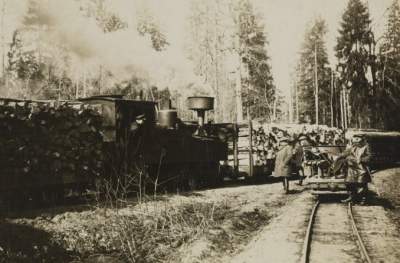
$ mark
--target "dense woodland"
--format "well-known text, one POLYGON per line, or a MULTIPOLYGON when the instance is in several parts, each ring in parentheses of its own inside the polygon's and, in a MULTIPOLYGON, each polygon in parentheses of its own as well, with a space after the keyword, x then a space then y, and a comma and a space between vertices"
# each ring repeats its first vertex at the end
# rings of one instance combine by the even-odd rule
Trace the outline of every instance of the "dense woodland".
POLYGON ((184 110, 186 97, 192 95, 210 95, 216 98, 216 107, 213 118, 216 122, 240 121, 249 117, 266 121, 314 123, 345 127, 400 129, 396 112, 400 105, 400 6, 398 0, 394 0, 380 19, 385 19, 386 29, 382 36, 375 36, 374 25, 365 2, 360 0, 349 0, 340 23, 335 51, 337 62, 334 66, 329 59, 325 40, 327 32, 327 22, 321 17, 311 20, 306 30, 296 66, 289 100, 285 99, 275 85, 271 69, 268 38, 268 25, 264 24, 264 17, 256 11, 252 0, 188 0, 189 12, 184 22, 186 27, 184 48, 178 48, 164 29, 161 21, 144 0, 133 1, 131 17, 121 15, 110 7, 108 0, 77 0, 71 1, 27 0, 16 27, 7 34, 7 21, 16 2, 8 0, 1 0, 0 9, 3 46, 0 96, 35 99, 57 99, 64 100, 100 94, 123 94, 129 98, 151 100, 171 99, 182 117, 190 119, 191 113, 184 110))
POLYGON ((400 6, 398 0, 394 0, 379 19, 386 20, 386 27, 383 36, 375 36, 374 27, 379 21, 372 21, 366 3, 360 0, 349 0, 348 4, 343 13, 335 49, 337 61, 337 65, 330 66, 324 40, 328 28, 322 17, 311 22, 308 30, 306 31, 296 71, 295 84, 293 88, 292 105, 293 110, 292 119, 302 121, 316 122, 315 103, 316 78, 318 83, 319 112, 318 123, 340 127, 367 128, 383 128, 391 130, 400 128, 397 111, 400 105, 399 81, 400 73, 400 6))

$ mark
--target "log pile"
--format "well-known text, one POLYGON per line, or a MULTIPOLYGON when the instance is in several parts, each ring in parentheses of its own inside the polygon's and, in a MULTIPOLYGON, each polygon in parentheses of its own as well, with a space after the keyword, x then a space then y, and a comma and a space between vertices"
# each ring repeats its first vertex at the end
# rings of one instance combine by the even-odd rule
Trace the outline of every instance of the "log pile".
POLYGON ((2 187, 16 187, 47 184, 51 184, 63 182, 68 178, 73 181, 77 178, 86 179, 100 174, 102 167, 102 153, 101 118, 94 110, 81 106, 77 109, 65 104, 57 107, 47 103, 7 103, 0 106, 0 174, 2 187))
POLYGON ((249 123, 237 124, 236 140, 229 141, 228 145, 229 149, 228 164, 234 166, 235 148, 238 160, 237 165, 239 174, 244 173, 248 176, 256 175, 262 173, 267 173, 272 172, 275 155, 276 147, 275 149, 276 139, 272 134, 262 126, 255 127, 249 123))
POLYGON ((253 137, 252 135, 253 158, 255 162, 255 165, 266 165, 268 159, 274 159, 275 153, 275 143, 276 141, 274 137, 270 134, 264 130, 264 128, 260 126, 261 127, 255 128, 257 129, 252 129, 253 137))

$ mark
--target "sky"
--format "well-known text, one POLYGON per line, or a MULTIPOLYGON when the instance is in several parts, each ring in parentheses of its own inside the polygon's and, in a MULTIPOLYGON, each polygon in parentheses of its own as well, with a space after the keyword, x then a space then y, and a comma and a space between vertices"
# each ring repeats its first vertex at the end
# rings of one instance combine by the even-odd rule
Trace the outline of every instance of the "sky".
MULTIPOLYGON (((271 58, 270 62, 275 83, 278 89, 282 90, 284 95, 288 95, 290 90, 294 68, 307 26, 317 17, 321 17, 325 19, 328 27, 328 31, 326 37, 326 45, 331 65, 335 65, 336 62, 334 52, 334 48, 342 15, 347 5, 348 0, 252 0, 257 11, 264 19, 266 31, 269 43, 268 51, 271 58)), ((148 0, 153 9, 158 15, 164 27, 169 33, 172 44, 180 45, 183 41, 179 38, 184 35, 184 20, 188 13, 188 8, 187 1, 183 0, 148 0)), ((386 21, 387 9, 393 0, 364 0, 369 9, 372 20, 373 29, 377 38, 382 34, 386 21)))
MULTIPOLYGON (((304 34, 308 25, 317 17, 321 17, 325 19, 328 27, 328 31, 326 37, 326 45, 331 65, 336 65, 334 49, 338 35, 338 31, 342 15, 347 5, 348 0, 255 0, 255 5, 258 6, 257 10, 263 15, 270 44, 268 49, 271 60, 272 70, 276 85, 286 96, 289 92, 293 73, 296 62, 298 58, 298 53, 304 38, 304 34)), ((387 9, 393 0, 370 0, 365 1, 368 5, 376 38, 382 34, 386 21, 387 9)))
MULTIPOLYGON (((342 15, 349 0, 252 0, 257 11, 264 19, 266 32, 269 43, 268 49, 272 71, 276 86, 285 96, 289 94, 294 68, 307 26, 317 17, 325 18, 328 28, 326 39, 326 44, 331 65, 335 65, 334 48, 342 15)), ((127 22, 135 16, 135 4, 142 2, 151 9, 166 35, 170 44, 167 59, 173 59, 172 64, 180 61, 184 62, 183 50, 187 28, 185 22, 189 14, 189 0, 107 0, 111 8, 124 17, 127 22)), ((368 5, 373 24, 373 29, 377 38, 381 35, 386 22, 387 9, 393 0, 364 0, 368 5)), ((19 16, 25 11, 27 0, 12 1, 8 0, 1 0, 6 2, 8 6, 8 12, 5 23, 6 29, 11 33, 19 16)), ((45 0, 50 2, 57 0, 45 0)))

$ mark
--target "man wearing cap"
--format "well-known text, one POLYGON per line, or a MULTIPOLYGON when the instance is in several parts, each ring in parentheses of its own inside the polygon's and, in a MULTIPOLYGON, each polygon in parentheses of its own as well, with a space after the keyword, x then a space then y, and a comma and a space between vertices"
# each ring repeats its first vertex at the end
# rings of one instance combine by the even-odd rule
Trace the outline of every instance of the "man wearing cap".
POLYGON ((144 124, 146 120, 146 118, 144 114, 139 114, 141 115, 136 116, 134 120, 130 125, 130 134, 131 142, 135 142, 136 147, 135 145, 132 149, 136 149, 132 152, 137 153, 138 153, 141 146, 142 148, 143 146, 144 141, 142 137, 145 136, 146 132, 144 130, 144 124))
POLYGON ((293 157, 293 148, 289 143, 289 138, 287 137, 282 137, 279 142, 279 148, 277 154, 276 152, 276 157, 274 175, 277 177, 282 177, 283 181, 284 190, 286 194, 289 193, 289 178, 291 175, 293 171, 293 165, 291 164, 293 157))
POLYGON ((349 192, 349 197, 342 201, 347 202, 353 201, 357 193, 361 195, 361 203, 365 203, 366 196, 368 183, 371 182, 371 178, 368 166, 367 166, 371 156, 370 148, 364 137, 360 134, 355 134, 352 138, 350 147, 344 151, 341 156, 346 158, 347 170, 347 174, 345 179, 349 192))
POLYGON ((304 156, 305 150, 309 149, 310 145, 309 140, 307 136, 303 134, 301 134, 298 138, 296 145, 295 143, 294 152, 294 168, 297 173, 298 173, 299 177, 299 185, 302 185, 302 182, 304 178, 304 171, 303 166, 304 156))

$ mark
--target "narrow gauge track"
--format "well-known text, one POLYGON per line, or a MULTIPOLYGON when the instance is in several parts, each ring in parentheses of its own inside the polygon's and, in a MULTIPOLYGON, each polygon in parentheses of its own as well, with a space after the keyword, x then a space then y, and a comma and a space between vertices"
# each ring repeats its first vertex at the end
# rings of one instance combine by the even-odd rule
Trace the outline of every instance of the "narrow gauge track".
POLYGON ((301 263, 318 262, 365 262, 370 263, 372 262, 368 254, 356 224, 353 214, 353 208, 350 202, 348 206, 338 203, 323 203, 318 200, 311 211, 302 252, 301 263))

